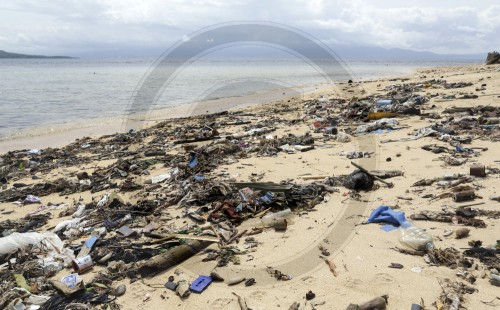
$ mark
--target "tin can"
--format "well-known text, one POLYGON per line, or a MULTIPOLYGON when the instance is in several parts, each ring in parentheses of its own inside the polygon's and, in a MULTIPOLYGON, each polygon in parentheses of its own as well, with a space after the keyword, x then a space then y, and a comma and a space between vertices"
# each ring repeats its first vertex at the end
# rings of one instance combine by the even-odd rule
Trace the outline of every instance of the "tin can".
POLYGON ((284 219, 276 219, 276 220, 273 224, 275 231, 286 231, 287 229, 287 220, 283 218, 284 219))
POLYGON ((475 198, 475 194, 473 190, 466 190, 468 191, 464 191, 458 192, 453 194, 453 200, 456 202, 467 201, 472 200, 475 198))
POLYGON ((83 171, 85 172, 78 172, 77 175, 77 179, 80 180, 88 179, 90 178, 87 172, 83 171))
POLYGON ((92 260, 90 255, 87 255, 80 257, 73 260, 72 262, 72 266, 75 272, 82 273, 91 268, 92 268, 93 264, 92 260))
POLYGON ((338 132, 337 128, 335 127, 325 127, 325 134, 329 134, 336 135, 338 132))
POLYGON ((479 164, 475 164, 470 167, 470 175, 473 176, 484 177, 486 176, 485 167, 484 165, 479 164))

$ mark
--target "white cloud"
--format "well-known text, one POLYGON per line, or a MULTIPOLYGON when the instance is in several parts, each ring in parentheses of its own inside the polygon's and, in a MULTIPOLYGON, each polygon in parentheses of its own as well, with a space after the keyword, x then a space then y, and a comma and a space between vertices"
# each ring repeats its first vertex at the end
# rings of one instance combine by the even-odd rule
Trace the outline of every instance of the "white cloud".
POLYGON ((294 0, 256 1, 246 0, 49 0, 3 0, 0 4, 0 26, 2 30, 1 49, 24 52, 68 53, 77 54, 83 50, 96 50, 120 47, 124 48, 137 46, 166 48, 185 34, 216 23, 238 20, 258 20, 279 22, 298 28, 328 43, 339 42, 455 53, 482 52, 497 48, 500 44, 498 35, 500 28, 500 6, 489 0, 472 2, 464 0, 449 1, 413 0, 402 1, 388 0, 348 0, 294 0))
POLYGON ((347 42, 359 44, 370 44, 388 47, 410 48, 417 50, 430 50, 440 52, 482 52, 495 47, 500 41, 496 35, 500 21, 498 17, 498 9, 495 5, 483 10, 472 7, 413 7, 378 8, 363 1, 351 1, 350 5, 346 6, 339 15, 325 18, 318 18, 301 21, 312 30, 317 29, 329 30, 332 36, 338 36, 347 42))

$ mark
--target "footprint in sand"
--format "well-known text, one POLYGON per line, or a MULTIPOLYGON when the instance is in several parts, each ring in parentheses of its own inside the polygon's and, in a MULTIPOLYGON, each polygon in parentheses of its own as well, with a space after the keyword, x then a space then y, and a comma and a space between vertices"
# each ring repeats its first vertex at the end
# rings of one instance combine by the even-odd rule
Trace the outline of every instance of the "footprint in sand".
POLYGON ((262 300, 267 294, 266 292, 262 291, 256 291, 251 293, 252 298, 256 299, 257 300, 262 300))
POLYGON ((311 276, 307 276, 301 279, 304 283, 310 284, 313 284, 315 282, 315 278, 311 276))
POLYGON ((372 281, 373 283, 381 285, 395 282, 394 277, 387 273, 376 273, 372 281))
POLYGON ((358 279, 348 278, 346 281, 345 286, 349 288, 355 288, 362 284, 363 283, 362 280, 358 279))
POLYGON ((211 304, 210 309, 223 309, 233 300, 226 298, 216 298, 211 304))

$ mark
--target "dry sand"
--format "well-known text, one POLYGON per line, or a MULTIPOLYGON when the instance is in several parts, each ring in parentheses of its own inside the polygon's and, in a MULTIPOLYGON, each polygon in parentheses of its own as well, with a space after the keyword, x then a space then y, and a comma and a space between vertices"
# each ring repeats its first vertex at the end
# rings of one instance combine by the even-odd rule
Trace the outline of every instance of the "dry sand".
MULTIPOLYGON (((302 183, 301 175, 334 175, 347 174, 353 171, 348 159, 338 154, 342 150, 375 151, 371 158, 357 159, 357 163, 370 169, 398 169, 404 171, 404 176, 391 179, 395 185, 392 189, 381 185, 379 189, 361 194, 361 201, 349 200, 347 188, 339 188, 341 192, 328 195, 328 201, 316 206, 315 211, 297 214, 286 232, 266 231, 254 236, 259 245, 240 257, 241 264, 216 269, 225 278, 237 275, 256 278, 257 283, 250 287, 214 283, 201 294, 192 294, 183 301, 173 292, 163 287, 166 280, 177 269, 191 281, 201 274, 208 274, 215 266, 215 262, 200 262, 206 255, 198 255, 176 267, 157 276, 130 284, 128 278, 121 282, 127 284, 127 294, 117 300, 123 309, 240 309, 233 292, 244 297, 251 309, 287 309, 294 302, 300 302, 302 309, 345 309, 349 303, 360 303, 384 294, 389 294, 388 309, 410 309, 412 303, 419 303, 422 299, 430 310, 435 308, 431 304, 437 300, 442 291, 438 279, 462 280, 455 275, 456 271, 445 267, 430 267, 418 256, 404 255, 391 249, 399 245, 399 230, 384 232, 377 224, 363 225, 346 228, 351 223, 359 224, 367 219, 371 211, 381 205, 397 206, 408 215, 423 210, 440 211, 444 205, 458 205, 449 198, 433 201, 422 198, 423 194, 441 192, 434 186, 426 187, 423 193, 414 192, 411 185, 421 179, 441 176, 447 173, 468 173, 470 164, 476 162, 498 169, 498 148, 495 142, 474 140, 470 146, 488 148, 480 157, 472 158, 464 165, 453 167, 445 166, 438 155, 422 150, 421 146, 428 144, 449 145, 430 137, 412 141, 381 144, 381 140, 407 137, 413 130, 429 125, 432 120, 415 117, 399 118, 400 124, 409 126, 400 130, 380 134, 372 133, 348 143, 318 141, 314 151, 292 154, 279 153, 277 157, 250 157, 231 164, 220 166, 212 175, 225 174, 239 181, 248 181, 252 173, 263 174, 263 181, 278 182, 289 179, 302 183), (325 246, 331 254, 328 258, 336 263, 338 276, 334 276, 320 257, 319 245, 325 246), (291 281, 277 281, 264 271, 268 265, 292 276, 291 281), (310 290, 317 294, 314 300, 305 302, 305 294, 310 290), (387 267, 392 262, 403 264, 404 269, 392 269, 387 267), (409 270, 416 266, 422 267, 422 272, 416 273, 409 270), (409 197, 413 200, 402 200, 397 197, 409 197)), ((478 99, 437 102, 432 98, 426 107, 436 106, 432 111, 439 112, 450 106, 498 105, 500 92, 500 66, 474 66, 423 69, 408 77, 410 82, 442 78, 450 82, 474 82, 473 86, 457 89, 427 89, 428 93, 456 94, 464 92, 480 95, 478 99), (474 91, 483 83, 488 84, 485 91, 474 91)), ((469 240, 482 240, 484 245, 494 244, 500 235, 500 219, 485 219, 488 228, 471 228, 470 237, 461 240, 442 236, 445 230, 459 228, 457 224, 419 221, 415 223, 434 235, 436 248, 453 247, 459 249, 466 247, 469 240)), ((466 297, 465 306, 469 309, 493 309, 500 305, 498 288, 488 283, 488 278, 479 278, 473 286, 479 291, 466 297), (493 301, 494 306, 487 306, 482 302, 493 301)), ((487 210, 498 210, 499 203, 487 198, 499 194, 497 174, 474 182, 481 186, 477 193, 485 203, 481 208, 487 210)), ((55 170, 48 175, 39 175, 45 180, 61 177, 75 178, 70 172, 85 170, 91 172, 98 167, 105 167, 114 161, 110 160, 78 167, 55 170)), ((82 199, 84 203, 101 196, 103 192, 96 194, 84 193, 61 197, 56 194, 41 198, 44 204, 63 202, 71 204, 73 199, 82 199)), ((37 205, 19 206, 2 202, 0 209, 15 211, 9 215, 2 215, 2 220, 19 218, 36 209, 37 205)), ((385 86, 401 82, 379 79, 361 84, 366 94, 381 93, 385 86)), ((301 134, 311 130, 312 120, 280 129, 272 134, 280 136, 287 133, 301 134)), ((336 97, 329 88, 306 96, 310 98, 336 97)), ((303 111, 298 110, 273 116, 283 118, 303 118, 303 111)), ((270 105, 244 108, 250 112, 268 111, 268 117, 273 117, 270 105)), ((292 98, 272 103, 276 106, 283 104, 298 105, 303 98, 292 98)), ((63 219, 56 217, 60 210, 54 210, 55 216, 46 227, 53 226, 63 219)), ((183 212, 171 206, 167 211, 172 218, 183 212)), ((158 167, 151 175, 163 173, 167 168, 158 167)), ((133 193, 125 196, 131 201, 140 199, 133 193)), ((180 226, 189 219, 172 220, 180 226)), ((84 276, 89 280, 98 268, 84 276)), ((241 239, 239 247, 244 249, 245 245, 241 239)), ((30 184, 34 180, 19 180, 30 184)), ((226 128, 228 132, 239 128, 226 128)), ((343 92, 348 99, 350 92, 343 92)), ((340 88, 350 87, 344 84, 340 88)))

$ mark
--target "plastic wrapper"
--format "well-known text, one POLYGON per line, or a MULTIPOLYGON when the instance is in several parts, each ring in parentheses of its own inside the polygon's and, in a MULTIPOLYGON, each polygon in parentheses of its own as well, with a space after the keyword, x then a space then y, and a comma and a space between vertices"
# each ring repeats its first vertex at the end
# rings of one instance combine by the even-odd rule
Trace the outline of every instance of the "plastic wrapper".
POLYGON ((36 232, 30 232, 28 233, 13 233, 6 237, 0 238, 0 255, 4 255, 13 253, 19 250, 25 250, 32 246, 45 250, 48 256, 60 260, 64 261, 65 264, 69 264, 74 258, 74 254, 70 249, 64 248, 64 245, 60 238, 54 233, 50 232, 44 232, 40 233, 36 232))

